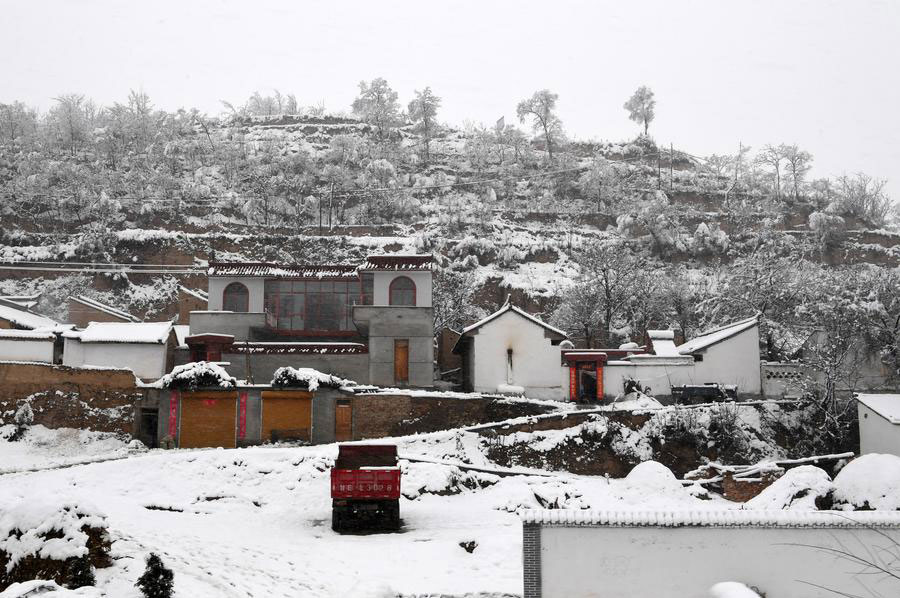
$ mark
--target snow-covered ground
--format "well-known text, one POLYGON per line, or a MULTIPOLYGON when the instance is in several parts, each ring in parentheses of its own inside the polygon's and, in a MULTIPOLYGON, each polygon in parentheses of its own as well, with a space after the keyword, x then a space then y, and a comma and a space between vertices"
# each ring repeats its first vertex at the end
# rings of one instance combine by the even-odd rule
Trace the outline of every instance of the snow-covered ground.
MULTIPOLYGON (((676 479, 668 469, 653 461, 640 464, 624 479, 580 476, 559 472, 517 470, 518 476, 495 466, 484 457, 482 440, 473 432, 453 431, 383 440, 398 443, 403 467, 402 531, 398 533, 340 536, 330 529, 329 469, 337 453, 336 445, 305 447, 262 447, 228 450, 131 451, 101 436, 89 436, 80 457, 108 455, 126 458, 60 468, 48 444, 34 443, 35 438, 73 435, 72 431, 37 430, 30 441, 14 443, 0 441, 0 462, 11 469, 43 466, 51 469, 0 475, 0 507, 53 498, 76 504, 88 504, 106 517, 115 565, 97 571, 98 587, 82 595, 116 598, 139 598, 134 582, 143 571, 145 556, 155 551, 174 572, 178 598, 336 596, 492 596, 522 595, 521 522, 516 513, 522 509, 547 508, 610 510, 714 510, 744 508, 812 508, 805 504, 785 502, 801 485, 828 486, 817 472, 801 468, 756 504, 735 504, 676 479), (478 544, 471 554, 460 545, 468 541, 478 544)), ((873 467, 900 472, 900 458, 876 455, 880 460, 864 458, 849 479, 863 475, 873 467)), ((896 491, 892 483, 865 493, 885 500, 896 491)), ((66 446, 58 437, 54 446, 66 446)))
POLYGON ((9 442, 8 438, 14 433, 14 425, 0 425, 0 474, 36 469, 64 466, 91 461, 125 457, 139 449, 130 448, 126 442, 114 434, 67 428, 61 429, 49 429, 41 425, 29 426, 21 439, 15 442, 9 442))
MULTIPOLYGON (((567 475, 501 476, 434 463, 403 461, 402 533, 340 536, 330 529, 329 468, 337 452, 335 446, 189 451, 150 451, 124 459, 45 471, 0 475, 0 506, 52 495, 92 504, 107 516, 115 566, 98 572, 98 586, 108 597, 137 598, 134 583, 149 552, 158 552, 174 571, 178 597, 377 596, 431 594, 494 596, 521 593, 521 524, 515 510, 549 505, 574 508, 654 508, 664 505, 695 509, 731 506, 722 500, 700 501, 673 479, 649 468, 629 480, 610 480, 567 475), (471 555, 459 545, 470 540, 478 543, 471 555)), ((474 434, 449 432, 399 439, 401 454, 421 456, 435 461, 468 459, 475 451, 474 434)), ((9 463, 9 443, 2 443, 3 463, 9 463)))

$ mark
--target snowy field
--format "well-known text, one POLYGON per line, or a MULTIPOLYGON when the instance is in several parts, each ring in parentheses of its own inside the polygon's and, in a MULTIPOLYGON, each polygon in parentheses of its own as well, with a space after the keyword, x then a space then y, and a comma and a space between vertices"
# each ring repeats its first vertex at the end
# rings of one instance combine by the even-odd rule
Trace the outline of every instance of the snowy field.
MULTIPOLYGON (((477 434, 452 431, 386 440, 399 444, 403 467, 402 529, 400 533, 340 536, 330 529, 329 469, 337 453, 336 445, 218 450, 135 451, 100 435, 85 443, 83 457, 111 456, 113 460, 68 466, 78 456, 52 457, 46 443, 0 441, 0 461, 7 470, 43 467, 47 470, 0 474, 0 506, 52 499, 88 506, 107 516, 114 566, 97 570, 98 588, 84 588, 73 595, 139 598, 134 582, 143 571, 145 556, 156 551, 174 571, 177 597, 462 596, 500 597, 522 593, 521 526, 516 510, 532 508, 609 509, 721 509, 742 507, 679 481, 664 467, 654 462, 641 463, 625 480, 521 470, 521 475, 496 475, 511 472, 491 465, 482 455, 477 434), (459 544, 474 541, 478 545, 471 554, 459 544), (465 462, 484 471, 448 464, 465 462)), ((810 488, 829 483, 810 467, 793 470, 746 508, 783 508, 797 492, 797 483, 810 488)), ((52 437, 67 438, 75 431, 43 429, 36 435, 48 443, 52 437)), ((881 508, 898 508, 895 497, 881 508)), ((895 491, 900 496, 900 477, 894 476, 895 491)), ((812 508, 799 502, 790 508, 812 508)))
MULTIPOLYGON (((448 595, 504 596, 521 594, 521 525, 515 509, 551 505, 576 508, 650 508, 665 505, 687 508, 722 508, 720 501, 700 501, 673 479, 652 472, 643 479, 610 480, 563 475, 499 476, 488 473, 466 472, 449 465, 404 461, 401 533, 339 536, 330 529, 329 468, 336 455, 336 446, 184 451, 152 451, 112 461, 31 472, 0 475, 0 505, 11 505, 39 498, 58 497, 93 506, 107 516, 116 565, 98 571, 98 590, 115 598, 138 598, 133 583, 143 570, 144 558, 153 550, 174 570, 178 597, 222 597, 448 595), (470 540, 478 543, 471 555, 459 545, 470 540)), ((474 435, 449 432, 399 439, 401 454, 439 461, 465 459, 474 435)), ((7 468, 15 467, 22 455, 5 442, 0 444, 0 457, 7 468)), ((40 458, 33 455, 20 463, 32 468, 40 458)), ((55 467, 59 462, 46 458, 45 466, 55 467)))

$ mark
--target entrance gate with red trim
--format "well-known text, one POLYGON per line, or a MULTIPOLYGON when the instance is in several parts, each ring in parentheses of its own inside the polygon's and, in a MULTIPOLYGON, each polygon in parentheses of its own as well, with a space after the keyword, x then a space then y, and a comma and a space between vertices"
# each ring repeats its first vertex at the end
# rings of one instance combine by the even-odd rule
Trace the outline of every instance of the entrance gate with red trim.
POLYGON ((569 397, 570 401, 574 401, 579 400, 578 384, 579 376, 578 372, 579 368, 585 369, 582 364, 592 364, 596 374, 596 396, 592 398, 600 403, 603 399, 604 390, 603 379, 603 369, 607 359, 606 353, 597 351, 583 350, 569 350, 562 353, 563 358, 569 368, 569 397))

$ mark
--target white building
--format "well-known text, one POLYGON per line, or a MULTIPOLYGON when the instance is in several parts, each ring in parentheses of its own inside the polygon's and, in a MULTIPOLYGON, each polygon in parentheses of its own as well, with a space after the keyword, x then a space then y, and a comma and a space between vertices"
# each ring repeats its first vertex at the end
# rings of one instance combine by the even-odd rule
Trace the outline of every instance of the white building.
POLYGON ((57 334, 50 330, 32 330, 0 329, 0 361, 54 363, 57 334))
POLYGON ((453 351, 462 355, 464 385, 468 391, 491 393, 515 393, 541 399, 561 399, 562 390, 560 385, 561 343, 567 339, 565 332, 561 331, 507 302, 501 309, 479 322, 464 329, 453 351))
POLYGON ((92 322, 83 330, 74 330, 64 333, 65 344, 63 354, 63 365, 75 367, 103 367, 131 369, 137 377, 144 379, 157 379, 169 371, 173 365, 173 352, 177 342, 172 322, 132 323, 92 322))
POLYGON ((675 345, 673 331, 649 330, 650 352, 642 353, 627 349, 615 350, 571 349, 564 332, 508 303, 497 312, 463 330, 453 352, 463 355, 463 384, 468 391, 489 393, 504 392, 521 392, 529 397, 561 400, 610 399, 623 394, 627 380, 635 381, 655 396, 669 396, 672 386, 718 383, 737 386, 739 393, 756 395, 761 393, 758 316, 707 331, 681 345, 675 345))
POLYGON ((860 439, 860 454, 875 453, 886 453, 900 456, 900 394, 873 394, 861 393, 857 395, 858 401, 858 420, 860 439))

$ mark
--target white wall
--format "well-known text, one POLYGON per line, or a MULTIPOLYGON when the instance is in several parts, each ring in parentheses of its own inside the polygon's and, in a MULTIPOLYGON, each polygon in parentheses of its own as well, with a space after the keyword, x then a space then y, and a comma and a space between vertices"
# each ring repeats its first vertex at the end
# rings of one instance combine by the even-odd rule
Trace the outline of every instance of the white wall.
POLYGON ((249 294, 249 312, 260 313, 264 311, 264 287, 265 279, 258 277, 210 277, 208 280, 208 290, 209 294, 208 311, 218 311, 223 309, 223 292, 226 286, 232 282, 239 282, 244 284, 248 288, 249 294))
MULTIPOLYGON (((837 595, 802 583, 807 581, 855 595, 860 595, 859 579, 886 596, 896 596, 897 581, 870 574, 853 577, 860 567, 854 563, 801 544, 839 549, 848 549, 864 557, 891 542, 873 530, 837 528, 637 527, 542 527, 541 532, 541 578, 543 598, 601 597, 606 598, 707 598, 710 586, 723 581, 736 581, 755 586, 768 597, 823 598, 837 595)), ((894 540, 900 539, 900 533, 889 531, 894 540)))
POLYGON ((76 339, 66 338, 63 356, 63 365, 75 367, 90 366, 125 368, 131 369, 138 378, 157 379, 166 373, 167 346, 163 344, 135 343, 82 343, 76 339))
POLYGON ((670 395, 670 387, 674 385, 691 384, 694 377, 694 364, 688 360, 681 360, 669 359, 673 363, 664 363, 660 360, 648 361, 644 363, 635 363, 627 361, 620 361, 608 362, 603 369, 604 385, 604 397, 612 398, 623 393, 625 379, 630 378, 636 380, 649 389, 649 394, 655 396, 665 396, 670 395))
POLYGON ((702 353, 704 361, 695 363, 694 384, 702 384, 708 382, 716 382, 724 384, 737 384, 739 393, 748 394, 761 394, 761 377, 759 353, 759 335, 758 326, 754 326, 710 347, 702 353))
POLYGON ((428 271, 374 271, 373 276, 373 306, 389 306, 389 288, 391 283, 395 278, 402 277, 410 278, 416 286, 416 307, 432 307, 432 273, 428 271))
POLYGON ((54 353, 54 340, 50 339, 41 340, 7 339, 0 339, 0 361, 28 361, 49 363, 53 363, 54 353))
POLYGON ((542 399, 564 399, 568 390, 568 382, 563 386, 560 380, 561 347, 551 344, 551 340, 544 336, 544 328, 524 318, 512 311, 508 311, 478 328, 478 333, 472 336, 473 358, 472 380, 475 392, 495 393, 499 384, 507 384, 507 348, 513 348, 512 385, 525 387, 526 397, 542 399))
POLYGON ((860 439, 860 454, 877 453, 886 453, 900 456, 900 424, 893 424, 882 416, 862 403, 858 401, 858 415, 860 439))

